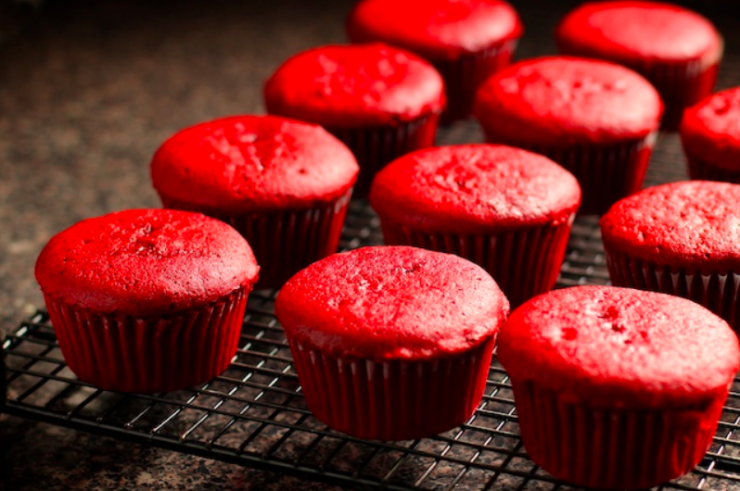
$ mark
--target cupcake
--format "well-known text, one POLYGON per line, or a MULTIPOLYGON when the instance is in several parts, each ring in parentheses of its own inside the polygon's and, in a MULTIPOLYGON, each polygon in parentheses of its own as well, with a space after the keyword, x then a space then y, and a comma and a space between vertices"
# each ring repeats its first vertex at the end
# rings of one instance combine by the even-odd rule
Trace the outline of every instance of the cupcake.
POLYGON ((279 294, 275 306, 277 318, 284 327, 307 404, 317 418, 336 430, 364 439, 405 440, 431 436, 450 429, 466 421, 478 407, 484 392, 496 335, 509 310, 508 302, 491 277, 475 264, 456 256, 408 247, 381 247, 363 248, 331 256, 308 267, 289 280, 279 294))
POLYGON ((236 353, 247 297, 257 279, 259 268, 248 244, 235 230, 226 224, 199 214, 167 210, 128 210, 82 221, 54 236, 40 253, 35 270, 61 350, 70 369, 82 380, 102 389, 126 392, 154 392, 180 390, 210 380, 227 369, 236 353))
POLYGON ((271 114, 293 118, 321 125, 345 143, 354 153, 360 165, 360 173, 355 193, 362 197, 366 195, 373 177, 378 170, 400 155, 433 145, 439 116, 445 106, 444 85, 440 74, 425 61, 407 52, 379 44, 346 46, 335 45, 316 48, 298 54, 286 61, 266 83, 264 93, 267 110, 271 114))
POLYGON ((636 489, 649 488, 687 473, 700 462, 712 441, 733 378, 740 365, 740 351, 736 336, 724 321, 704 308, 688 300, 657 293, 610 287, 585 286, 554 291, 535 298, 514 311, 501 330, 497 355, 510 376, 522 441, 531 459, 556 478, 584 487, 602 489, 636 489))
POLYGON ((723 49, 722 38, 710 21, 696 13, 681 7, 666 3, 631 1, 603 1, 583 4, 565 17, 556 29, 556 40, 561 52, 565 54, 607 60, 624 65, 645 76, 658 90, 666 107, 663 125, 666 129, 676 129, 680 123, 684 108, 694 104, 712 93, 723 49))
POLYGON ((740 184, 740 86, 711 96, 686 111, 680 129, 680 135, 687 158, 690 178, 701 180, 726 181, 740 184))
POLYGON ((499 0, 408 0, 400 2, 393 0, 362 0, 355 6, 348 19, 347 30, 350 40, 355 43, 382 42, 413 52, 426 59, 440 72, 445 81, 448 106, 443 118, 450 120, 464 118, 471 113, 475 92, 479 85, 492 74, 509 64, 523 29, 516 11, 506 2, 499 0))
POLYGON ((456 254, 480 265, 495 279, 513 306, 552 288, 558 276, 574 217, 580 202, 581 192, 577 181, 570 173, 545 157, 515 148, 493 145, 460 145, 419 151, 400 158, 381 171, 374 180, 369 202, 379 215, 386 244, 408 245, 456 254))
POLYGON ((305 266, 336 251, 347 208, 358 172, 358 166, 351 152, 340 142, 320 127, 277 117, 253 116, 237 116, 204 123, 182 130, 164 142, 153 157, 151 171, 153 184, 166 208, 196 211, 229 223, 243 235, 251 245, 262 268, 258 288, 276 288, 305 266))
POLYGON ((575 175, 583 190, 583 200, 580 211, 585 214, 601 214, 616 201, 641 189, 648 162, 656 136, 663 105, 655 89, 639 75, 626 68, 606 62, 566 57, 546 57, 515 64, 491 77, 479 89, 475 105, 475 114, 481 124, 489 142, 506 144, 546 155, 575 175))
POLYGON ((727 320, 736 330, 740 331, 739 289, 740 283, 740 185, 705 181, 693 181, 668 184, 647 189, 615 204, 601 220, 600 224, 610 278, 614 285, 664 292, 694 300, 727 320))

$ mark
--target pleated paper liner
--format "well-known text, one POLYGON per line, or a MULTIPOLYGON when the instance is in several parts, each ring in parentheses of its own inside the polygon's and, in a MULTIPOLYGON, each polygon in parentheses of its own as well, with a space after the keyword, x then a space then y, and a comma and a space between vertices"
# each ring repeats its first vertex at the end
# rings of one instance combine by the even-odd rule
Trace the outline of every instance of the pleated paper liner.
POLYGON ((605 252, 610 278, 613 285, 665 293, 693 300, 726 320, 736 332, 740 332, 740 298, 738 294, 740 287, 740 274, 730 271, 723 273, 716 272, 705 274, 662 266, 649 262, 639 261, 627 256, 613 253, 605 244, 605 252))
POLYGON ((636 489, 649 488, 680 476, 692 470, 701 460, 712 442, 727 394, 704 407, 668 408, 664 410, 600 409, 561 399, 557 394, 531 383, 512 380, 512 384, 521 435, 526 451, 532 460, 556 478, 584 487, 603 489, 636 489))
POLYGON ((471 114, 476 92, 479 86, 489 77, 503 68, 509 65, 517 45, 517 40, 509 40, 476 53, 466 54, 455 60, 429 60, 444 78, 447 100, 447 107, 442 116, 442 123, 450 123, 456 120, 463 119, 471 114))
POLYGON ((74 307, 45 294, 45 302, 63 355, 70 369, 82 380, 104 390, 151 393, 180 390, 211 380, 226 371, 236 353, 249 290, 240 288, 222 299, 204 306, 166 316, 146 318, 97 313, 74 307))
POLYGON ((510 301, 512 309, 538 294, 544 293, 552 289, 558 276, 565 252, 575 214, 559 223, 549 224, 538 227, 531 227, 518 231, 493 235, 480 235, 434 234, 416 231, 395 222, 384 216, 380 217, 385 243, 391 245, 408 245, 440 252, 452 253, 478 264, 492 276, 510 301))
POLYGON ((727 182, 731 183, 740 184, 740 170, 730 170, 715 166, 693 156, 687 156, 689 175, 692 180, 701 180, 727 182))
POLYGON ((693 61, 687 63, 666 65, 662 64, 646 63, 638 67, 633 67, 654 85, 658 91, 665 105, 665 109, 662 120, 661 129, 669 131, 676 131, 680 125, 684 109, 697 103, 712 94, 720 64, 716 62, 708 66, 702 61, 693 61))
POLYGON ((347 193, 334 201, 326 203, 317 203, 314 208, 300 210, 236 213, 229 215, 194 209, 191 205, 162 197, 165 208, 182 209, 201 212, 230 224, 245 237, 251 248, 260 267, 259 280, 255 288, 279 288, 293 275, 310 264, 331 254, 336 252, 352 192, 351 188, 347 193))
POLYGON ((582 202, 578 212, 582 215, 591 214, 603 214, 617 201, 641 190, 652 149, 657 137, 656 131, 644 138, 630 140, 620 144, 606 145, 573 145, 563 149, 529 146, 514 145, 544 155, 559 164, 575 176, 582 188, 582 202))
POLYGON ((288 336, 296 370, 309 408, 318 419, 334 429, 359 438, 374 440, 406 440, 432 436, 458 426, 470 418, 480 404, 485 388, 495 340, 494 335, 468 351, 452 356, 420 361, 395 360, 379 361, 331 356, 288 336))
POLYGON ((360 167, 360 171, 354 193, 356 197, 366 197, 369 192, 374 176, 389 163, 402 155, 418 150, 433 146, 435 139, 439 118, 439 114, 432 114, 408 122, 385 126, 373 127, 343 128, 330 127, 326 129, 349 147, 354 154, 360 167))

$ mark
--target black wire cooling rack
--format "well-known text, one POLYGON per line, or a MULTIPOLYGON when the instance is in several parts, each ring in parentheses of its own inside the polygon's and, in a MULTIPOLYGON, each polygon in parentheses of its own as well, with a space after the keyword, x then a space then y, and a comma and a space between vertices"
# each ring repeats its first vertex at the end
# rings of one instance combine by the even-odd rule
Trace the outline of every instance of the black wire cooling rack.
MULTIPOLYGON (((485 397, 475 415, 460 427, 432 438, 396 443, 364 441, 337 433, 316 420, 309 412, 295 374, 288 345, 273 312, 274 292, 266 291, 251 294, 237 356, 228 371, 213 381, 185 391, 147 395, 129 395, 100 390, 76 379, 64 361, 46 313, 40 311, 4 340, 7 398, 0 410, 12 415, 243 465, 359 488, 402 490, 424 490, 553 489, 566 487, 530 462, 521 442, 508 376, 495 361, 491 368, 485 397)), ((740 486, 740 381, 731 394, 712 447, 703 462, 690 474, 662 487, 666 489, 726 489, 740 486)), ((609 281, 595 218, 576 220, 558 285, 603 284, 609 281)), ((382 242, 377 218, 363 201, 352 204, 343 235, 341 247, 347 249, 382 242)), ((681 179, 684 173, 675 135, 661 136, 648 175, 649 183, 681 179)), ((475 141, 480 137, 474 124, 467 123, 443 131, 440 142, 475 141)))

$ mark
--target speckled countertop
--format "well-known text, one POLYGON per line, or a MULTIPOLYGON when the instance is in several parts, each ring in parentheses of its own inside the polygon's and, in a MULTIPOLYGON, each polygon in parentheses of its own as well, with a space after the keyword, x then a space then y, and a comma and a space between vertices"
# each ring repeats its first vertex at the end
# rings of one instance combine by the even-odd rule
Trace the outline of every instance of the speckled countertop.
MULTIPOLYGON (((11 329, 43 303, 33 278, 33 262, 49 236, 83 218, 126 208, 160 206, 149 182, 148 161, 161 141, 179 128, 222 115, 262 112, 261 84, 281 61, 297 51, 319 44, 344 41, 343 22, 352 0, 196 1, 118 1, 58 0, 47 3, 20 33, 0 39, 0 281, 0 331, 11 329)), ((124 442, 0 415, 0 490, 141 489, 339 490, 333 487, 124 442)), ((532 1, 512 2, 522 10, 526 26, 529 18, 554 25, 560 14, 579 2, 546 2, 547 9, 535 8, 532 1)), ((542 46, 525 36, 519 53, 544 54, 542 46)))

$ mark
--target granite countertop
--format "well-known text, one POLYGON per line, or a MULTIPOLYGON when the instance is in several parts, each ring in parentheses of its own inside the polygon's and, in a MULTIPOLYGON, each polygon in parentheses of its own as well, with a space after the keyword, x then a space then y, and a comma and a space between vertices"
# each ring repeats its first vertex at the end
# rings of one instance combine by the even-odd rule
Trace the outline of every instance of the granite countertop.
MULTIPOLYGON (((30 0, 39 10, 31 22, 24 21, 22 32, 7 36, 0 21, 0 224, 0 331, 12 329, 43 304, 33 276, 33 262, 46 241, 55 233, 84 218, 126 208, 160 206, 150 184, 148 166, 153 152, 166 137, 183 127, 223 115, 262 112, 261 84, 282 61, 299 50, 324 43, 344 41, 343 23, 353 0, 198 1, 168 0, 150 1, 30 0)), ((333 487, 292 478, 0 415, 0 490, 150 489, 339 490, 333 487)), ((512 1, 523 13, 525 25, 548 23, 553 26, 560 16, 579 1, 540 3, 548 7, 536 8, 536 1, 512 1)), ((519 54, 545 54, 540 44, 530 36, 524 39, 519 54)))

